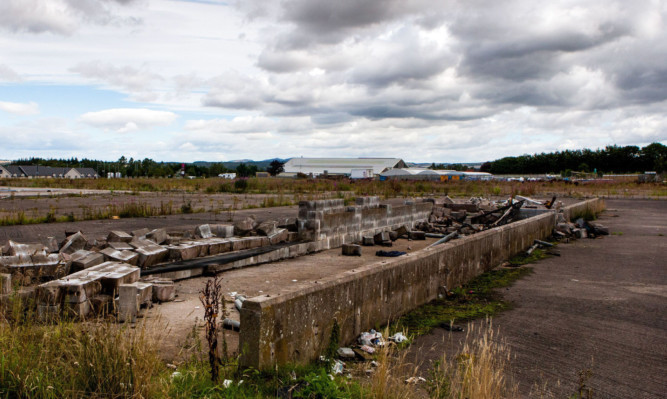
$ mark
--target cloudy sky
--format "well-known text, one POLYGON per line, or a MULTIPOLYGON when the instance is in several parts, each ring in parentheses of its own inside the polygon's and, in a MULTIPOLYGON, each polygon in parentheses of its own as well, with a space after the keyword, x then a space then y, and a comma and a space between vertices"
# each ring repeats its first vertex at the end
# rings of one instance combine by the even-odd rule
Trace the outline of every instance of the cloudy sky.
POLYGON ((114 160, 121 156, 174 161, 253 159, 300 156, 390 156, 412 161, 460 162, 489 160, 509 155, 581 148, 600 148, 609 144, 638 145, 667 141, 667 2, 660 0, 526 1, 430 0, 0 0, 0 160, 27 157, 81 157, 114 160))

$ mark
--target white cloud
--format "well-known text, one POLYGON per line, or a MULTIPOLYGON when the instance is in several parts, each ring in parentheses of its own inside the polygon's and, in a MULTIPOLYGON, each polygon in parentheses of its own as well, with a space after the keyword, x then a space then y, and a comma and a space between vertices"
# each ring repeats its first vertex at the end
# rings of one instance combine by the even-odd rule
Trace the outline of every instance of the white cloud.
POLYGON ((114 130, 120 133, 124 133, 137 130, 148 129, 159 126, 165 126, 171 124, 177 117, 176 113, 165 111, 159 111, 142 108, 118 108, 86 113, 80 116, 80 121, 89 125, 107 130, 114 130))
POLYGON ((18 82, 22 80, 22 79, 18 73, 17 73, 12 69, 6 65, 2 64, 0 64, 0 81, 13 82, 18 82))
POLYGON ((39 107, 37 103, 33 102, 25 103, 21 103, 0 101, 0 110, 13 114, 22 116, 26 116, 39 114, 39 107))

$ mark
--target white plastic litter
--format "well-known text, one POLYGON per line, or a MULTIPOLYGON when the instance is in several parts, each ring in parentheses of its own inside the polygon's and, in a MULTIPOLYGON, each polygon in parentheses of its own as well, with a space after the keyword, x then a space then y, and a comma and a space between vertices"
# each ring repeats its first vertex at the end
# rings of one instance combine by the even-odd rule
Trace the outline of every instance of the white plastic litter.
POLYGON ((389 340, 393 341, 397 343, 401 343, 409 340, 408 339, 402 332, 397 332, 397 333, 390 337, 389 336, 389 340))

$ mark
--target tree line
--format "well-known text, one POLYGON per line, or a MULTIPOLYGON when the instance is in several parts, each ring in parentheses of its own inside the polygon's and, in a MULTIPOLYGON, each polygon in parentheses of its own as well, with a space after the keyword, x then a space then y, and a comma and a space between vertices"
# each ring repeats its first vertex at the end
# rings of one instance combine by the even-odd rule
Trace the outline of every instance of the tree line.
POLYGON ((592 150, 588 149, 578 150, 570 150, 503 158, 482 164, 481 171, 497 174, 558 174, 567 175, 569 171, 592 172, 611 174, 616 173, 632 173, 650 171, 661 173, 667 168, 667 146, 660 143, 653 143, 644 147, 632 146, 608 146, 603 149, 592 150))
MULTIPOLYGON (((106 177, 108 173, 121 173, 123 177, 173 177, 180 176, 183 164, 172 162, 157 162, 148 158, 141 160, 122 156, 116 161, 106 161, 86 159, 79 159, 75 157, 67 159, 45 159, 37 157, 19 159, 11 163, 17 165, 35 165, 57 167, 84 168, 93 168, 101 177, 106 177)), ((235 169, 227 169, 223 163, 212 163, 208 165, 190 164, 185 163, 184 174, 188 176, 207 177, 214 177, 224 173, 236 173, 238 177, 250 177, 261 171, 266 171, 275 176, 284 170, 282 162, 275 160, 266 168, 260 168, 256 165, 244 163, 240 163, 235 169)))

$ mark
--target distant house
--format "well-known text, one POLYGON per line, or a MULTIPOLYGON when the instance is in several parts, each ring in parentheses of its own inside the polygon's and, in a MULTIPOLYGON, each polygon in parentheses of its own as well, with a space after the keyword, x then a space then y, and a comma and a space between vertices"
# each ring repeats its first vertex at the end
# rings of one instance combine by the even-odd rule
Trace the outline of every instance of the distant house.
POLYGON ((403 160, 398 158, 292 158, 285 163, 284 168, 284 173, 288 175, 301 173, 307 175, 317 176, 324 175, 350 176, 356 178, 371 178, 379 175, 385 171, 394 168, 406 168, 407 166, 403 160))
POLYGON ((32 165, 7 165, 3 166, 0 166, 0 177, 7 178, 13 177, 18 178, 67 178, 71 179, 86 178, 98 178, 99 176, 95 170, 91 168, 76 168, 56 167, 32 165))
POLYGON ((8 178, 12 177, 11 174, 6 168, 1 165, 0 166, 0 178, 8 178))
POLYGON ((235 179, 236 177, 236 173, 232 172, 234 173, 222 173, 218 175, 218 177, 226 179, 235 179))

